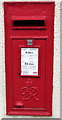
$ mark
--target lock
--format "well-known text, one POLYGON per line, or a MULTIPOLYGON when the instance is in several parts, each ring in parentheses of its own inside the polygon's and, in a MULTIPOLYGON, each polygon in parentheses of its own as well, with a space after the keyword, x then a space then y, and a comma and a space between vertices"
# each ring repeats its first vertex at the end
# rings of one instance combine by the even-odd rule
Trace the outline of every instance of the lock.
POLYGON ((27 45, 32 45, 32 39, 28 39, 27 41, 27 45))

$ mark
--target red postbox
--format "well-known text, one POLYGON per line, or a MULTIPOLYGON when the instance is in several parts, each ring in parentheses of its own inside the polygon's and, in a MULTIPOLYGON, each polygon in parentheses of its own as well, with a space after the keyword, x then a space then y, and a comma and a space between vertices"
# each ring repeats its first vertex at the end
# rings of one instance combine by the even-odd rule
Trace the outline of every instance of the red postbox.
POLYGON ((54 30, 54 2, 5 2, 4 5, 5 25, 5 55, 6 75, 6 114, 9 115, 34 115, 51 116, 52 114, 52 99, 53 73, 53 48, 54 30))

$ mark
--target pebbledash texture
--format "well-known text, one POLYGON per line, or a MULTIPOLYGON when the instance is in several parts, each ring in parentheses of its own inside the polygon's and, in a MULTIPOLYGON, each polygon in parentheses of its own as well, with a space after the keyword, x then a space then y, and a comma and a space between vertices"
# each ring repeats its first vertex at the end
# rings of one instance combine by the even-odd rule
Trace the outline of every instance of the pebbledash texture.
MULTIPOLYGON (((54 71, 55 69, 54 74, 55 81, 54 79, 53 81, 53 103, 52 107, 53 105, 52 113, 52 117, 56 116, 55 115, 55 113, 57 113, 59 111, 59 117, 60 115, 60 110, 58 110, 60 108, 58 107, 55 111, 54 107, 55 109, 54 105, 53 107, 54 103, 56 104, 56 102, 55 102, 54 102, 56 98, 55 98, 58 94, 58 98, 57 101, 59 101, 59 92, 59 88, 56 87, 58 86, 59 80, 57 83, 56 79, 57 81, 57 75, 59 79, 59 71, 60 70, 56 69, 59 65, 59 62, 56 61, 59 61, 59 56, 57 60, 56 57, 58 56, 59 50, 59 46, 60 48, 59 43, 59 39, 58 35, 59 37, 59 28, 56 26, 58 26, 60 25, 56 23, 60 20, 58 19, 59 17, 59 3, 56 2, 55 11, 55 16, 56 14, 55 19, 55 30, 54 43, 55 41, 54 45, 55 45, 54 49, 56 53, 57 54, 53 54, 55 55, 54 58, 55 62, 54 60, 54 71), (57 28, 57 30, 58 32, 56 32, 56 28, 57 28), (56 47, 57 44, 58 50, 56 47), (58 90, 56 93, 57 88, 58 89, 58 90), (58 66, 56 65, 57 63, 58 65, 58 66), (58 74, 57 72, 58 70, 58 74), (58 38, 58 41, 57 39, 58 38)), ((31 78, 29 83, 29 81, 25 82, 27 81, 23 80, 21 81, 26 83, 21 83, 23 84, 22 87, 21 92, 22 90, 21 96, 24 101, 25 98, 25 101, 29 101, 29 99, 33 99, 33 101, 39 101, 39 97, 42 98, 40 99, 45 99, 40 97, 41 95, 42 94, 41 92, 40 96, 38 96, 37 97, 37 93, 38 89, 37 86, 34 85, 34 87, 32 82, 35 80, 31 81, 31 78), (26 95, 24 92, 24 90, 25 90, 27 89, 28 91, 28 87, 30 84, 31 88, 29 90, 30 92, 33 88, 35 91, 33 94, 29 92, 27 93, 30 95, 26 95)), ((31 49, 29 49, 29 52, 33 53, 32 52, 36 55, 35 59, 37 62, 35 65, 36 67, 38 63, 38 55, 39 49, 37 45, 33 50, 31 49), (37 50, 36 54, 35 53, 35 49, 37 50)), ((44 25, 44 22, 44 21, 48 21, 45 19, 47 18, 43 18, 42 20, 44 19, 43 23, 42 21, 42 26, 41 24, 40 26, 38 22, 36 23, 37 25, 37 28, 36 27, 36 26, 33 26, 32 29, 34 28, 37 29, 41 30, 40 29, 44 30, 42 29, 46 29, 46 22, 45 23, 44 25)), ((18 24, 16 19, 16 21, 15 21, 14 19, 13 25, 12 31, 13 30, 18 29, 19 32, 21 28, 20 29, 18 25, 19 25, 21 26, 18 20, 18 24)), ((27 45, 30 44, 34 44, 35 41, 34 42, 34 38, 27 37, 26 39, 26 43, 27 45), (33 40, 30 42, 28 41, 33 40)), ((21 69, 19 69, 20 71, 18 72, 19 74, 17 75, 20 75, 20 78, 24 76, 25 77, 27 73, 26 73, 27 71, 24 72, 24 69, 22 64, 22 72, 21 71, 21 69)), ((35 72, 34 70, 34 80, 36 75, 36 78, 38 75, 38 78, 41 74, 38 70, 38 67, 35 72), (38 73, 36 72, 38 71, 38 73)), ((18 100, 19 101, 17 104, 17 98, 15 102, 17 105, 15 105, 14 104, 14 108, 17 106, 18 106, 17 110, 18 109, 20 110, 19 106, 21 102, 22 107, 23 105, 23 103, 18 100)), ((40 100, 40 104, 37 106, 37 104, 32 104, 31 102, 31 106, 33 106, 33 105, 37 108, 39 106, 40 108, 41 104, 41 102, 40 100)), ((30 74, 29 72, 31 71, 28 71, 28 74, 33 76, 33 71, 32 69, 30 74)), ((44 42, 47 41, 48 37, 45 38, 45 35, 44 38, 42 38, 44 41, 44 42)), ((40 38, 38 38, 38 39, 35 44, 37 44, 37 41, 39 41, 38 45, 39 44, 40 46, 40 42, 41 41, 43 40, 39 40, 40 38)), ((44 45, 44 50, 45 48, 44 43, 41 43, 42 45, 41 47, 43 48, 44 45)), ((17 41, 17 38, 19 43, 20 39, 19 37, 18 39, 16 35, 16 41, 17 41)), ((15 43, 15 41, 13 37, 12 35, 11 38, 15 43)), ((22 55, 24 51, 23 47, 22 46, 22 55)), ((4 115, 2 115, 7 117, 7 115, 5 115, 5 111, 4 110, 4 115)), ((23 34, 22 39, 24 39, 23 42, 25 39, 23 34)), ((29 53, 27 51, 28 55, 26 56, 30 57, 29 53)), ((35 36, 35 40, 37 39, 37 36, 35 36)), ((20 54, 21 56, 21 52, 20 52, 21 50, 19 49, 20 54)), ((27 63, 24 61, 26 65, 29 64, 27 63)), ((23 27, 23 22, 22 25, 22 30, 24 26, 23 27)), ((34 59, 33 62, 31 65, 31 67, 33 63, 34 64, 34 59)), ((28 102, 27 106, 28 104, 28 107, 30 107, 28 102)), ((57 106, 59 106, 59 103, 57 103, 57 106)), ((18 51, 16 49, 16 47, 15 48, 14 50, 18 51)), ((20 65, 21 63, 21 58, 20 60, 20 65)), ((15 94, 15 99, 16 97, 16 92, 15 94)), ((3 9, 2 3, 1 6, 3 9)), ((2 18, 4 17, 2 14, 2 18)), ((26 50, 28 51, 28 47, 26 50)), ((22 56, 22 60, 24 59, 22 56)), ((16 70, 16 67, 14 64, 15 68, 16 70)), ((14 43, 13 46, 15 45, 14 43)), ((28 63, 30 60, 29 58, 29 60, 28 63)), ((39 68, 41 69, 40 66, 39 68)), ((5 85, 4 88, 5 90, 5 85)), ((11 18, 13 19, 15 18, 11 18)), ((38 18, 40 19, 42 18, 38 18)), ((26 27, 25 29, 27 29, 26 27)), ((16 44, 17 47, 17 43, 16 44)), ((20 42, 19 44, 21 44, 20 42)), ((25 45, 24 47, 26 47, 25 45)), ((15 62, 17 62, 16 60, 15 62)), ((17 80, 16 82, 18 82, 17 80)), ((2 102, 4 102, 3 100, 2 102)), ((12 23, 11 24, 12 26, 12 23)), ((33 32, 32 33, 33 35, 33 32)), ((21 46, 20 47, 21 49, 21 46)), ((45 54, 44 55, 45 57, 45 54)), ((32 56, 33 58, 33 55, 32 56)), ((4 59, 4 56, 3 57, 4 59)), ((43 59, 44 61, 44 58, 43 59)))

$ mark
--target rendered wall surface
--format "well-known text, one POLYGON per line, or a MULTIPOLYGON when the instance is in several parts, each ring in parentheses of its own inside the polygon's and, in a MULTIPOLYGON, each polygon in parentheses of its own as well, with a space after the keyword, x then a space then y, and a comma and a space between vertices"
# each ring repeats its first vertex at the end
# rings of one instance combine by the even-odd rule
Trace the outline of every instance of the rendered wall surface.
MULTIPOLYGON (((49 118, 60 118, 60 2, 59 0, 55 0, 55 19, 54 30, 54 66, 53 81, 53 97, 52 110, 53 110, 52 112, 52 116, 50 117, 46 117, 49 118)), ((4 29, 4 13, 3 2, 6 1, 13 1, 15 2, 16 0, 0 0, 0 119, 3 118, 19 118, 23 117, 23 118, 27 117, 27 118, 31 117, 32 119, 32 116, 7 116, 6 113, 6 100, 5 95, 6 97, 6 93, 5 89, 6 91, 5 76, 5 43, 4 38, 5 40, 4 29)), ((19 1, 27 1, 25 0, 17 0, 19 1)), ((42 1, 48 1, 46 0, 39 0, 42 1)), ((50 1, 54 1, 54 0, 48 0, 50 1)), ((34 1, 32 0, 27 0, 30 1, 34 1)), ((42 118, 41 115, 40 118, 42 118)))

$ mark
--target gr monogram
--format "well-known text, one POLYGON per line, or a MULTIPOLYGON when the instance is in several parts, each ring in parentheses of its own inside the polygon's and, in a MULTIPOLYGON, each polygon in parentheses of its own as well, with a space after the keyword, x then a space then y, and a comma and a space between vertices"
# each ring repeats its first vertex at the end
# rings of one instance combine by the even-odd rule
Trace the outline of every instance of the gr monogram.
POLYGON ((32 81, 28 84, 28 83, 27 81, 27 85, 23 87, 22 87, 21 91, 22 99, 25 100, 29 100, 33 98, 35 100, 39 100, 37 96, 38 92, 38 87, 35 87, 31 85, 32 81))

